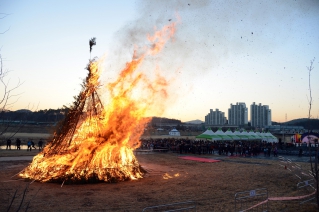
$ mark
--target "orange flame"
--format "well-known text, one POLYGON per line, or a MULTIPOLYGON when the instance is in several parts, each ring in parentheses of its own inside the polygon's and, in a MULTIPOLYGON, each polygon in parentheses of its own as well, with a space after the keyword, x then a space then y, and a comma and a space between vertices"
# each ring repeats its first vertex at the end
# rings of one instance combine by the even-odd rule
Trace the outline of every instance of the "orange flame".
POLYGON ((165 44, 167 40, 168 39, 172 37, 175 33, 176 26, 175 28, 176 23, 174 22, 171 24, 163 27, 162 30, 158 31, 152 36, 148 35, 148 40, 154 44, 150 50, 151 55, 152 54, 155 54, 161 51, 165 44))
POLYGON ((164 177, 162 178, 166 180, 174 178, 175 176, 175 178, 180 176, 180 174, 178 173, 174 174, 173 176, 167 173, 166 173, 161 177, 164 177))
POLYGON ((91 104, 85 104, 84 112, 80 114, 82 118, 76 125, 76 127, 71 137, 66 136, 62 143, 57 142, 61 138, 56 133, 53 140, 44 148, 42 152, 35 156, 31 164, 22 171, 19 175, 24 178, 32 179, 43 182, 51 181, 66 182, 89 182, 93 180, 109 182, 138 179, 143 177, 143 173, 133 152, 140 144, 139 139, 143 132, 145 125, 149 122, 149 118, 144 118, 157 102, 168 96, 166 89, 168 85, 167 80, 163 77, 157 74, 155 80, 151 80, 146 74, 137 71, 139 67, 147 55, 152 55, 159 52, 165 44, 173 35, 175 31, 175 24, 161 28, 162 30, 155 32, 154 36, 147 36, 152 43, 152 47, 148 49, 139 57, 134 56, 133 60, 126 64, 126 66, 121 72, 115 81, 106 85, 106 87, 110 95, 107 106, 103 106, 101 102, 96 100, 96 92, 100 86, 99 80, 100 76, 100 61, 91 61, 89 68, 90 72, 87 79, 86 89, 79 94, 80 102, 90 99, 91 104), (98 108, 103 108, 95 113, 88 112, 98 108), (138 95, 140 91, 142 95, 138 95))

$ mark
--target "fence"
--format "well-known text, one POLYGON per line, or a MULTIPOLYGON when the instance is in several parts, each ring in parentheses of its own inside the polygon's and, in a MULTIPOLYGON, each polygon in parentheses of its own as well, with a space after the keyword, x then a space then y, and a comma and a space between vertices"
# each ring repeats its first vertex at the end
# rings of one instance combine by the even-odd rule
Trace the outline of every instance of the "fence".
MULTIPOLYGON (((297 186, 298 189, 302 189, 304 188, 308 189, 309 187, 313 189, 314 190, 315 190, 314 183, 315 183, 314 179, 311 179, 301 182, 298 183, 297 186)), ((300 205, 307 203, 311 201, 315 200, 315 197, 308 196, 310 197, 310 198, 301 202, 300 201, 300 205)))
POLYGON ((181 202, 169 204, 160 205, 147 207, 142 210, 144 212, 152 212, 150 211, 157 212, 169 212, 186 211, 197 211, 196 208, 196 203, 193 201, 187 201, 185 202, 181 202))
POLYGON ((261 189, 249 190, 250 191, 237 192, 235 195, 235 212, 238 211, 244 211, 249 209, 253 207, 251 211, 268 211, 268 201, 264 204, 258 204, 268 200, 268 190, 265 188, 259 188, 261 189))

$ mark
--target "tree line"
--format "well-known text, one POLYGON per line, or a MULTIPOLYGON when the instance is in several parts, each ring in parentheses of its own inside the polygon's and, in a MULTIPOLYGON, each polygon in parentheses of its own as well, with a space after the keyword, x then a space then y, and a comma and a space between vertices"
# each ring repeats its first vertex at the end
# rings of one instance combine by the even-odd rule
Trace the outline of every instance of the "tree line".
POLYGON ((68 110, 67 108, 64 108, 60 109, 49 109, 34 111, 27 110, 23 109, 24 110, 10 111, 1 111, 0 114, 0 122, 3 123, 9 123, 7 122, 14 123, 27 123, 31 124, 50 123, 56 123, 64 119, 64 117, 68 110))

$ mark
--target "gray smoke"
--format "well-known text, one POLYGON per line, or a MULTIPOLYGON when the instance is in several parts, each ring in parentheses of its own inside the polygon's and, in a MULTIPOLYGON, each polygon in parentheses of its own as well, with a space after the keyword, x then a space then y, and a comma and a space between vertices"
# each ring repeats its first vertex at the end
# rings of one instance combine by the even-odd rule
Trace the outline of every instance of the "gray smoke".
MULTIPOLYGON (((172 21, 177 21, 179 16, 181 20, 177 25, 177 29, 173 39, 168 43, 163 51, 154 58, 148 58, 144 67, 151 72, 153 67, 158 63, 165 75, 180 73, 185 82, 189 82, 196 78, 204 77, 207 72, 218 72, 216 68, 222 65, 224 61, 228 59, 230 55, 240 58, 246 56, 269 54, 274 49, 284 44, 296 27, 289 27, 294 24, 296 19, 300 19, 306 14, 311 14, 315 16, 316 11, 319 7, 319 1, 314 0, 310 1, 278 1, 272 0, 258 1, 252 0, 236 1, 180 0, 165 0, 161 1, 153 0, 140 0, 137 5, 138 10, 136 19, 126 25, 120 30, 115 35, 116 40, 112 54, 115 57, 114 64, 124 64, 132 58, 134 45, 143 46, 148 44, 146 37, 147 34, 153 34, 155 26, 158 30, 172 21)), ((174 89, 185 88, 191 90, 194 85, 189 84, 187 85, 179 85, 174 89)), ((216 73, 216 75, 221 74, 227 79, 227 74, 232 75, 231 71, 228 73, 216 73)))
POLYGON ((158 29, 172 21, 177 21, 176 13, 181 17, 181 22, 177 26, 177 31, 172 42, 168 45, 164 52, 160 56, 162 61, 166 61, 168 67, 172 68, 172 64, 178 64, 179 68, 183 63, 183 66, 196 68, 196 72, 201 71, 209 70, 220 63, 220 58, 226 58, 230 52, 233 54, 249 54, 250 48, 255 48, 255 44, 265 43, 265 45, 259 47, 269 49, 274 45, 279 45, 281 41, 275 38, 282 34, 289 36, 289 30, 282 31, 283 26, 294 22, 294 19, 319 4, 315 1, 307 1, 307 3, 300 1, 295 2, 289 1, 212 1, 204 0, 198 1, 172 0, 156 1, 143 0, 138 2, 138 11, 139 17, 122 28, 116 35, 118 39, 115 55, 122 57, 128 53, 132 53, 133 46, 137 45, 141 46, 146 43, 146 35, 153 33, 155 26, 158 29))

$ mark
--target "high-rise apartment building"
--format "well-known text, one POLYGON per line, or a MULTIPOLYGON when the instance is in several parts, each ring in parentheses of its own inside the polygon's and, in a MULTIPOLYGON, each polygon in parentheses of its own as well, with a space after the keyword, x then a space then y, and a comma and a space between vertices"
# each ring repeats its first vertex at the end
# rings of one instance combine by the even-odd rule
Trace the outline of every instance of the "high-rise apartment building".
POLYGON ((250 112, 251 126, 253 127, 257 127, 261 128, 267 126, 271 126, 272 121, 271 120, 271 110, 270 110, 268 105, 262 105, 260 102, 257 106, 254 101, 250 107, 250 112))
POLYGON ((228 124, 231 125, 236 125, 240 126, 247 125, 248 123, 248 108, 247 108, 245 103, 241 102, 237 102, 236 105, 230 104, 230 108, 228 110, 228 124))
POLYGON ((210 109, 210 113, 208 113, 205 117, 205 124, 208 125, 224 125, 226 122, 226 118, 224 112, 222 112, 217 109, 216 110, 215 112, 213 109, 210 109))

